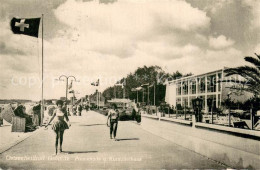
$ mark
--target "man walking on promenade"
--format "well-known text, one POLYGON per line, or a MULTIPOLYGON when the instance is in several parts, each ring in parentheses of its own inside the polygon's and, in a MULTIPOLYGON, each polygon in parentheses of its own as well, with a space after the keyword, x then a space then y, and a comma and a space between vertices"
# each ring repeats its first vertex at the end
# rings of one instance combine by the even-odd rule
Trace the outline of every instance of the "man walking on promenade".
POLYGON ((116 138, 117 127, 118 125, 119 113, 117 109, 117 105, 116 104, 112 104, 112 109, 109 110, 108 115, 107 122, 107 126, 109 126, 108 122, 110 121, 110 139, 112 139, 112 133, 116 142, 117 139, 116 138))

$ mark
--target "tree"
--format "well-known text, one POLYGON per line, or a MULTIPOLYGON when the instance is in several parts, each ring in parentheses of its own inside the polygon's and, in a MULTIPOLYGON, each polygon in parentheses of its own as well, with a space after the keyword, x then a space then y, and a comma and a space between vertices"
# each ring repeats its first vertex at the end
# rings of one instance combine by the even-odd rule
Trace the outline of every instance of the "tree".
MULTIPOLYGON (((131 90, 134 88, 140 87, 140 86, 145 84, 149 84, 150 86, 155 85, 156 87, 156 105, 158 105, 162 102, 164 101, 165 95, 166 87, 163 83, 167 80, 169 81, 180 78, 184 76, 188 76, 193 74, 190 73, 185 75, 182 74, 178 71, 171 73, 173 74, 167 73, 160 67, 155 65, 156 66, 151 66, 149 67, 145 66, 137 68, 133 73, 128 74, 126 78, 122 78, 122 79, 118 81, 122 82, 125 81, 125 97, 131 99, 131 100, 136 99, 137 99, 137 92, 131 90)), ((115 96, 118 98, 122 98, 123 96, 122 90, 123 91, 122 87, 112 86, 114 87, 108 87, 108 88, 104 90, 103 95, 106 99, 110 99, 115 98, 115 96)), ((143 91, 144 93, 144 101, 148 101, 148 88, 149 87, 145 86, 145 89, 139 93, 138 94, 139 101, 142 101, 143 97, 143 91)), ((149 101, 153 101, 154 97, 153 88, 151 87, 149 89, 149 101)))
POLYGON ((256 98, 259 97, 260 93, 260 56, 255 53, 256 57, 257 58, 249 56, 248 56, 243 59, 248 62, 253 66, 247 66, 247 65, 234 68, 230 68, 225 70, 226 76, 237 75, 238 75, 244 78, 244 80, 243 81, 233 80, 233 82, 238 84, 242 85, 243 89, 244 90, 254 94, 255 99, 256 98))

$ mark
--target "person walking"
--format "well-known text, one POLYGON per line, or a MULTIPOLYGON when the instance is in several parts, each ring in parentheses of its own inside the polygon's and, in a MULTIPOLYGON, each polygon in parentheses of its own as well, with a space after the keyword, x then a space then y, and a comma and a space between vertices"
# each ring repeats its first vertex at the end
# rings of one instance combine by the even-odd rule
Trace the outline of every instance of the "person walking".
POLYGON ((108 115, 107 122, 107 126, 109 126, 109 121, 110 123, 110 139, 112 139, 112 134, 116 142, 117 139, 116 138, 117 129, 118 125, 119 113, 117 109, 117 105, 116 104, 112 104, 112 109, 109 110, 108 115))
POLYGON ((56 150, 55 154, 57 155, 58 149, 58 143, 60 140, 60 152, 62 152, 62 147, 64 131, 67 129, 69 129, 70 124, 69 119, 67 115, 67 112, 62 108, 63 104, 63 101, 59 100, 56 103, 56 104, 58 107, 58 108, 54 110, 53 115, 49 122, 45 127, 47 128, 47 127, 52 121, 54 118, 54 122, 52 126, 53 131, 56 133, 55 152, 56 150), (64 117, 66 119, 67 123, 64 121, 64 117))
POLYGON ((75 105, 73 105, 72 112, 73 112, 73 116, 77 116, 77 113, 76 115, 77 111, 77 106, 75 105))
POLYGON ((78 105, 78 116, 81 116, 82 108, 82 106, 80 105, 78 105))

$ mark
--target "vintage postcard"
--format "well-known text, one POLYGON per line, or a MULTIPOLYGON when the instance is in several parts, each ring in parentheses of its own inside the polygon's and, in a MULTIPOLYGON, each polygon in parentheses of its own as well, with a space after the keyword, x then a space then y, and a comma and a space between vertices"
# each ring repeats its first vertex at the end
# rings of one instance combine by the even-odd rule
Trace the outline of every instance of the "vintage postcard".
POLYGON ((0 7, 0 169, 109 169, 256 169, 260 168, 260 23, 260 0, 254 0, 54 0, 0 0, 0 7))

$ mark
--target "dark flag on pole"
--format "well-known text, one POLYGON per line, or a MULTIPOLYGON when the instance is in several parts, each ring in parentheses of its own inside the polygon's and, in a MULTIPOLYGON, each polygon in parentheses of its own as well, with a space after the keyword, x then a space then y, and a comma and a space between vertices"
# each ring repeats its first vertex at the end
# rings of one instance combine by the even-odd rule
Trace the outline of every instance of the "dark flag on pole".
POLYGON ((96 86, 99 86, 99 78, 96 83, 96 86))
POLYGON ((72 91, 69 91, 69 93, 74 93, 74 90, 70 90, 72 91))
POLYGON ((91 85, 95 86, 99 86, 99 80, 98 78, 97 82, 92 82, 91 85))
POLYGON ((11 30, 12 30, 14 34, 22 34, 35 37, 39 37, 38 36, 40 21, 41 18, 29 18, 27 19, 23 18, 19 19, 17 18, 13 18, 11 21, 10 26, 11 24, 11 30))

